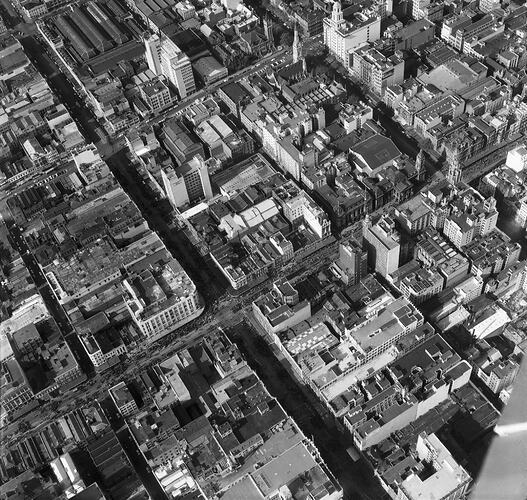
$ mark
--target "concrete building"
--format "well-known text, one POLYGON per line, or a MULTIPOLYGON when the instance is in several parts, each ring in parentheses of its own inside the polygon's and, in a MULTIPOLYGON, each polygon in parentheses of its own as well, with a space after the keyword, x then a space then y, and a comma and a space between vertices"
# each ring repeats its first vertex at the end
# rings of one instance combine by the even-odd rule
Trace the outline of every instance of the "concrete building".
POLYGON ((519 363, 521 360, 518 355, 512 354, 508 357, 504 357, 500 351, 484 340, 479 340, 469 353, 468 359, 473 365, 476 374, 494 394, 498 394, 503 390, 507 389, 513 382, 519 370, 519 363))
POLYGON ((86 352, 96 371, 102 371, 120 362, 120 356, 127 352, 127 348, 117 330, 113 327, 105 314, 101 312, 74 326, 83 347, 86 352))
POLYGON ((161 74, 165 76, 178 92, 181 99, 185 98, 196 90, 194 77, 191 62, 187 55, 183 53, 173 40, 162 33, 161 35, 153 35, 145 39, 145 55, 149 68, 157 75, 161 74))
POLYGON ((391 48, 397 50, 409 50, 416 49, 424 45, 433 40, 435 33, 435 26, 433 22, 423 18, 398 29, 390 33, 391 48))
POLYGON ((489 388, 493 393, 497 394, 511 386, 519 370, 519 365, 517 362, 510 359, 503 360, 497 360, 493 362, 485 363, 477 369, 476 374, 489 388))
POLYGON ((394 211, 397 220, 402 228, 410 235, 415 235, 420 233, 431 225, 432 211, 432 207, 427 202, 426 198, 423 195, 420 194, 410 199, 402 204, 397 206, 394 211))
POLYGON ((164 146, 174 159, 178 166, 191 160, 196 156, 205 157, 203 145, 200 142, 193 139, 188 131, 182 124, 174 118, 165 121, 162 127, 161 140, 164 146))
MULTIPOLYGON (((453 14, 442 22, 440 38, 460 51, 465 51, 465 45, 469 45, 470 40, 482 33, 486 31, 494 25, 498 23, 499 14, 489 13, 481 17, 475 15, 469 16, 471 12, 467 10, 467 13, 453 14)), ((503 30, 503 26, 500 28, 503 30)))
POLYGON ((501 8, 501 1, 499 0, 479 0, 479 9, 484 13, 488 13, 494 10, 501 8))
POLYGON ((459 249, 471 242, 474 236, 474 223, 471 217, 467 214, 460 214, 452 215, 445 220, 443 231, 445 235, 452 243, 455 247, 459 249))
POLYGON ((369 42, 374 42, 380 38, 381 16, 374 10, 363 10, 356 13, 352 22, 345 21, 340 1, 334 1, 331 17, 324 19, 323 23, 324 41, 330 52, 334 56, 344 65, 348 66, 348 55, 349 51, 354 49, 364 43, 369 42))
POLYGON ((149 108, 155 113, 160 111, 172 104, 173 100, 168 87, 159 79, 155 79, 141 86, 140 89, 141 96, 149 108))
POLYGON ((441 20, 443 17, 444 4, 442 2, 434 0, 410 0, 411 17, 416 20, 426 19, 432 22, 441 20))
POLYGON ((368 253, 358 241, 351 240, 339 244, 339 257, 336 264, 342 272, 340 273, 341 277, 346 284, 353 285, 357 284, 362 278, 366 276, 367 272, 368 253))
POLYGON ((160 39, 158 35, 152 35, 144 39, 145 47, 145 57, 149 68, 154 74, 158 75, 162 75, 161 62, 161 43, 160 39))
POLYGON ((194 68, 202 80, 205 85, 208 85, 224 78, 228 75, 228 71, 226 67, 222 66, 214 57, 210 56, 206 56, 201 58, 194 63, 194 68))
POLYGON ((161 170, 161 174, 163 182, 163 186, 167 197, 174 207, 179 208, 189 204, 193 204, 201 200, 208 200, 212 198, 212 190, 207 166, 201 156, 195 156, 194 158, 177 167, 170 167, 161 170))
POLYGON ((426 435, 423 431, 418 437, 415 451, 417 461, 422 467, 426 464, 432 467, 431 473, 421 474, 412 471, 399 486, 397 496, 398 500, 420 500, 432 498, 437 498, 443 500, 452 500, 464 498, 471 482, 471 478, 467 471, 456 462, 448 450, 439 440, 435 434, 426 435), (435 496, 431 497, 432 491, 435 496))
POLYGON ((123 381, 112 387, 112 388, 108 391, 112 400, 123 417, 127 417, 133 414, 138 411, 137 404, 125 383, 123 381))
POLYGON ((195 285, 177 261, 166 254, 162 255, 147 257, 135 265, 129 271, 132 276, 123 281, 123 285, 126 292, 124 299, 133 320, 143 335, 150 340, 155 340, 167 334, 195 318, 204 310, 195 285))
POLYGON ((465 326, 466 330, 473 338, 482 339, 499 334, 503 329, 511 320, 507 312, 496 303, 485 309, 476 312, 465 326))
POLYGON ((38 2, 28 1, 30 2, 21 3, 20 6, 21 13, 23 14, 25 20, 29 22, 37 20, 48 12, 47 4, 44 2, 38 2))
POLYGON ((385 277, 389 274, 393 273, 399 266, 400 250, 399 234, 395 231, 395 224, 393 220, 387 216, 382 216, 380 220, 374 225, 370 225, 366 224, 363 231, 364 238, 368 252, 369 265, 377 272, 385 277))
POLYGON ((518 203, 519 203, 519 207, 517 212, 515 216, 515 220, 520 226, 524 228, 527 227, 527 194, 524 194, 520 199, 518 203))
POLYGON ((356 144, 350 149, 353 156, 355 167, 359 173, 368 177, 375 177, 383 171, 387 167, 391 166, 401 155, 401 153, 392 140, 380 134, 376 134, 356 144))
POLYGON ((94 366, 96 371, 101 371, 115 363, 119 362, 119 356, 124 355, 127 351, 126 345, 122 342, 115 345, 104 341, 107 339, 103 337, 86 336, 80 338, 83 346, 90 360, 94 366))
POLYGON ((444 281, 443 277, 436 271, 423 268, 409 274, 400 282, 399 287, 404 296, 415 304, 420 304, 438 293, 443 289, 444 281))
POLYGON ((205 119, 193 129, 195 133, 206 147, 210 157, 215 159, 218 163, 222 163, 230 161, 235 158, 246 156, 254 152, 254 140, 244 130, 238 131, 233 128, 224 117, 218 115, 214 115, 205 119))
POLYGON ((361 102, 357 104, 342 103, 340 112, 339 113, 339 121, 340 123, 348 134, 363 127, 367 121, 373 119, 373 108, 365 103, 361 102))
POLYGON ((324 12, 321 10, 313 10, 304 8, 299 10, 295 11, 294 15, 297 25, 303 36, 307 38, 316 36, 323 33, 323 22, 325 18, 324 12))
POLYGON ((471 266, 471 273, 485 277, 491 274, 496 274, 518 261, 521 249, 520 244, 511 242, 509 238, 503 233, 497 229, 496 229, 485 235, 476 237, 473 241, 464 247, 464 254, 469 259, 471 266))
POLYGON ((465 105, 464 101, 459 97, 452 95, 446 95, 440 98, 429 101, 430 103, 415 113, 413 126, 421 135, 425 135, 426 132, 432 128, 441 124, 443 120, 456 118, 458 116, 464 111, 465 105))
MULTIPOLYGON (((254 315, 256 319, 269 335, 273 336, 279 332, 285 330, 294 326, 301 322, 309 319, 311 315, 311 307, 309 302, 305 300, 300 301, 298 292, 288 281, 282 280, 274 283, 271 291, 254 301, 252 305, 254 315)), ((278 342, 277 338, 274 342, 278 342)))
POLYGON ((0 360, 1 375, 0 378, 0 390, 2 394, 2 398, 0 402, 0 407, 2 411, 8 414, 18 411, 32 404, 35 399, 26 377, 18 362, 14 357, 0 360))
POLYGON ((507 152, 506 166, 515 172, 518 173, 524 170, 527 165, 527 147, 524 145, 520 145, 507 152))
POLYGON ((349 51, 348 65, 350 72, 370 89, 378 95, 382 97, 385 90, 388 86, 401 83, 404 79, 404 61, 401 55, 396 54, 387 58, 366 42, 355 49, 349 51))
MULTIPOLYGON (((397 431, 403 429, 448 400, 453 392, 469 383, 472 369, 469 363, 463 359, 438 335, 429 334, 389 366, 390 377, 375 387, 368 378, 360 385, 367 401, 361 406, 366 418, 353 429, 352 434, 355 445, 361 450, 377 445, 397 431)), ((383 375, 382 371, 373 377, 378 383, 383 375)))

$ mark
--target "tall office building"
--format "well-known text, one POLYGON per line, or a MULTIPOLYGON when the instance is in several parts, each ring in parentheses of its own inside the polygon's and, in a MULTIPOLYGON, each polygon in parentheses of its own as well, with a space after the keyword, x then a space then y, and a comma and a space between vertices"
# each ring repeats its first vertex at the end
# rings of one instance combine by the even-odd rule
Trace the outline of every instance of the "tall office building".
POLYGON ((410 10, 411 15, 414 20, 426 19, 433 22, 443 19, 444 2, 439 1, 435 0, 410 0, 409 4, 410 10))
POLYGON ((161 171, 165 193, 174 207, 178 208, 204 200, 210 200, 213 194, 207 167, 202 157, 198 155, 189 161, 177 167, 170 167, 161 171))
POLYGON ((367 273, 367 264, 368 254, 361 244, 355 240, 352 239, 339 245, 339 255, 338 264, 340 268, 344 273, 343 278, 348 284, 353 285, 357 284, 367 273))
POLYGON ((420 149, 418 154, 417 155, 415 163, 415 169, 417 173, 417 180, 421 181, 425 179, 426 177, 426 166, 425 162, 426 160, 425 153, 423 149, 420 149))
POLYGON ((363 231, 364 238, 368 252, 368 258, 370 265, 377 272, 384 277, 392 273, 398 269, 400 256, 400 240, 399 235, 396 231, 394 221, 388 216, 384 215, 375 225, 365 224, 363 231))
POLYGON ((344 19, 341 3, 337 1, 333 3, 332 17, 324 19, 323 24, 324 42, 331 54, 338 58, 340 62, 346 65, 348 64, 348 52, 366 42, 374 42, 380 38, 381 16, 373 9, 368 9, 355 13, 353 20, 349 22, 344 19))
POLYGON ((400 55, 396 54, 386 57, 375 48, 366 43, 349 52, 348 66, 352 74, 377 94, 382 97, 386 88, 391 85, 403 83, 404 77, 404 60, 400 55))
POLYGON ((462 179, 462 166, 460 160, 460 155, 458 147, 454 144, 453 147, 447 150, 447 173, 446 177, 449 182, 454 186, 458 184, 462 179))
POLYGON ((482 12, 486 13, 491 12, 501 7, 501 1, 499 0, 479 0, 479 8, 482 12))
POLYGON ((177 261, 169 256, 167 251, 167 255, 157 257, 156 260, 146 259, 147 265, 142 269, 140 262, 136 266, 136 273, 123 281, 125 303, 136 326, 147 339, 156 340, 195 318, 203 311, 203 305, 195 285, 177 261))
POLYGON ((181 99, 185 98, 196 90, 195 82, 191 62, 187 55, 181 51, 174 41, 162 33, 161 36, 155 35, 145 38, 146 59, 149 67, 156 75, 164 75, 177 90, 181 99))
POLYGON ((145 55, 146 59, 149 69, 157 75, 162 75, 161 66, 161 43, 160 39, 158 35, 147 36, 144 40, 145 46, 145 55))

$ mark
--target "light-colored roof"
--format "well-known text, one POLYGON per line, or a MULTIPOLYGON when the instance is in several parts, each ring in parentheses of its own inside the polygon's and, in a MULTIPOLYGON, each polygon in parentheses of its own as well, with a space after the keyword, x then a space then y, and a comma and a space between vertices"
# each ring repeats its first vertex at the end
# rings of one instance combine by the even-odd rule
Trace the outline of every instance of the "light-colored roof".
POLYGON ((268 495, 284 485, 286 485, 295 479, 300 475, 310 470, 317 465, 315 460, 302 442, 295 446, 253 473, 252 476, 255 482, 264 495, 268 495))

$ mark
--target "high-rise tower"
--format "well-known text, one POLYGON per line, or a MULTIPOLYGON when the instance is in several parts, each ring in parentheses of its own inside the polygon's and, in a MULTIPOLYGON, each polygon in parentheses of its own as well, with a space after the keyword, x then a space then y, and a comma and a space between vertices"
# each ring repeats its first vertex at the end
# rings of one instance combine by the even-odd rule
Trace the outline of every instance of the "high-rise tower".
POLYGON ((146 59, 150 70, 159 75, 164 75, 177 90, 182 99, 194 92, 196 88, 191 62, 187 55, 183 52, 179 48, 172 39, 164 35, 154 35, 144 39, 146 54, 146 59))
POLYGON ((415 168, 417 172, 417 180, 422 180, 424 179, 426 174, 425 161, 425 154, 423 149, 420 149, 420 150, 416 158, 415 164, 415 168))
POLYGON ((446 177, 449 182, 454 186, 458 184, 461 180, 462 176, 462 166, 460 160, 460 156, 458 148, 456 145, 452 145, 451 147, 447 149, 447 159, 448 169, 446 177))

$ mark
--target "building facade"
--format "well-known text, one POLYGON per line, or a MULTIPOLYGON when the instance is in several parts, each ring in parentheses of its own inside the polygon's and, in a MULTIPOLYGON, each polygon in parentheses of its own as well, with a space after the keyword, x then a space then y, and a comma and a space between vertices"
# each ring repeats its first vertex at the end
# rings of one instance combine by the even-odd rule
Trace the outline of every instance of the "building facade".
POLYGON ((381 97, 388 86, 401 83, 404 79, 404 60, 400 55, 396 54, 390 57, 386 57, 368 44, 364 44, 355 50, 350 51, 348 65, 352 74, 381 97))
POLYGON ((331 17, 324 19, 323 24, 324 42, 331 54, 337 58, 343 65, 348 65, 348 52, 362 44, 368 42, 374 42, 380 38, 380 31, 381 17, 375 12, 360 12, 356 14, 355 21, 350 23, 345 20, 341 3, 337 1, 333 5, 331 17))
POLYGON ((157 75, 161 74, 165 76, 178 92, 181 99, 185 98, 196 90, 196 87, 191 62, 187 55, 183 53, 174 41, 164 35, 159 36, 154 35, 145 39, 145 46, 146 58, 149 68, 157 75))
POLYGON ((375 225, 366 224, 363 231, 364 238, 368 252, 368 258, 370 265, 377 272, 385 277, 397 270, 399 266, 400 250, 399 236, 395 229, 395 225, 392 219, 384 215, 375 225))
POLYGON ((164 189, 167 197, 174 207, 178 208, 202 200, 208 200, 212 198, 212 190, 207 166, 201 156, 195 156, 194 158, 178 167, 170 167, 161 171, 164 189))

